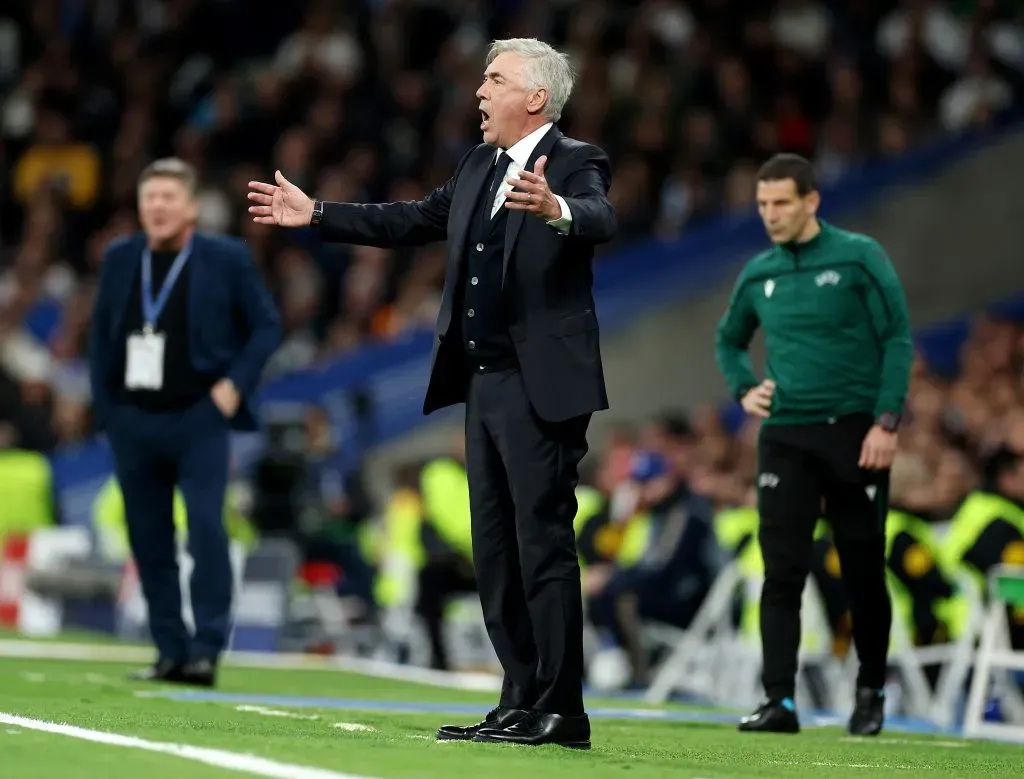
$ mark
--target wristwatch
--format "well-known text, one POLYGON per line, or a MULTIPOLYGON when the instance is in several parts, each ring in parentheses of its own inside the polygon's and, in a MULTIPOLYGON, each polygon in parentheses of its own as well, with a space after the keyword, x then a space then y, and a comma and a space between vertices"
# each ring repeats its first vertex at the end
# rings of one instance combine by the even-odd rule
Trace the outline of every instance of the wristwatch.
POLYGON ((885 412, 877 418, 876 423, 879 427, 888 432, 892 433, 896 432, 899 427, 901 420, 901 415, 890 412, 885 412))
POLYGON ((322 220, 323 214, 323 201, 316 198, 313 202, 313 208, 310 221, 310 226, 318 226, 322 220))

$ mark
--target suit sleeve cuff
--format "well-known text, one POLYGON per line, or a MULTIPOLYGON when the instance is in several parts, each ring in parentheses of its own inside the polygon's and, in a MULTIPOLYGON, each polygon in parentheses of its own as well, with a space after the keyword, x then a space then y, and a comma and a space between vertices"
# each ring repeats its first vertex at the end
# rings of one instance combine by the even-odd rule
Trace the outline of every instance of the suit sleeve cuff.
POLYGON ((554 228, 563 234, 568 234, 570 228, 572 223, 572 215, 567 203, 564 198, 559 195, 554 195, 560 207, 561 213, 559 218, 547 222, 548 225, 554 228))

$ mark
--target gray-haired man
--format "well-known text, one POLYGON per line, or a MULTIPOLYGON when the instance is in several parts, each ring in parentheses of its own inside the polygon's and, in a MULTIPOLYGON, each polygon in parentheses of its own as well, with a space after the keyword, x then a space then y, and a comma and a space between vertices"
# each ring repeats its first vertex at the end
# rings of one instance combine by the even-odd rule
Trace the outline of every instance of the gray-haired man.
POLYGON ((466 445, 475 568, 487 629, 505 675, 499 706, 476 726, 440 728, 438 739, 562 745, 588 749, 591 731, 582 700, 583 655, 580 575, 573 528, 578 464, 587 451, 586 432, 592 414, 607 407, 592 286, 594 245, 611 240, 616 230, 615 214, 606 196, 611 176, 607 155, 597 147, 564 137, 555 126, 576 78, 566 56, 534 38, 494 42, 478 92, 483 142, 465 155, 452 178, 420 201, 369 205, 314 201, 277 172, 276 185, 251 182, 251 212, 258 223, 294 226, 316 225, 325 240, 381 246, 418 245, 447 239, 447 267, 424 413, 466 402, 466 445))

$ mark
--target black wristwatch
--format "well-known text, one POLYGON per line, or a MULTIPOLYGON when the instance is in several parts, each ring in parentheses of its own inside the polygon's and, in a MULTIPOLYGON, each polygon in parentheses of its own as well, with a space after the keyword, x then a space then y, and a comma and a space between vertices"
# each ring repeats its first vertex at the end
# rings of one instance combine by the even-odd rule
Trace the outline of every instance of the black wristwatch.
POLYGON ((901 415, 890 412, 885 412, 876 419, 876 424, 884 430, 888 432, 893 433, 898 430, 901 420, 901 415))
POLYGON ((323 201, 318 199, 313 201, 313 208, 310 221, 310 226, 318 226, 322 220, 323 214, 323 201))

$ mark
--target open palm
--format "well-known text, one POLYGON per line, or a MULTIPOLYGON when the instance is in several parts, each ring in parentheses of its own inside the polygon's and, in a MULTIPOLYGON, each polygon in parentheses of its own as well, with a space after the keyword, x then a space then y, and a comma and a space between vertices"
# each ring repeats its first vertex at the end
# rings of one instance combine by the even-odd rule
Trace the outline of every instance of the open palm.
POLYGON ((310 222, 313 208, 313 200, 294 184, 287 180, 278 169, 275 173, 276 185, 262 182, 250 181, 248 199, 256 204, 250 206, 248 210, 256 223, 289 227, 307 226, 310 222))

